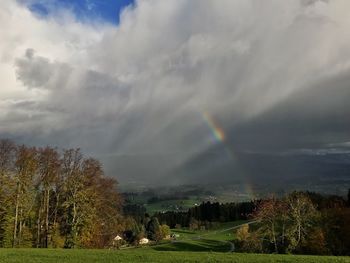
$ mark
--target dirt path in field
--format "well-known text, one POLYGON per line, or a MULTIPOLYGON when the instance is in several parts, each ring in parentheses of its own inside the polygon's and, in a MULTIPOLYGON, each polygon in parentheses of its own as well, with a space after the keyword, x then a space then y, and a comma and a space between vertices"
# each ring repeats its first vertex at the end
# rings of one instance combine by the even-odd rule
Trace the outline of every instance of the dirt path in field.
MULTIPOLYGON (((256 221, 252 221, 242 224, 226 229, 219 231, 221 232, 225 232, 229 230, 237 229, 243 226, 243 225, 247 225, 245 224, 249 225, 258 222, 256 221)), ((230 250, 227 252, 234 252, 235 250, 235 246, 233 242, 229 241, 226 242, 229 243, 230 247, 230 250)))
POLYGON ((235 246, 233 242, 229 241, 228 242, 230 245, 230 251, 228 252, 234 252, 235 250, 235 246))

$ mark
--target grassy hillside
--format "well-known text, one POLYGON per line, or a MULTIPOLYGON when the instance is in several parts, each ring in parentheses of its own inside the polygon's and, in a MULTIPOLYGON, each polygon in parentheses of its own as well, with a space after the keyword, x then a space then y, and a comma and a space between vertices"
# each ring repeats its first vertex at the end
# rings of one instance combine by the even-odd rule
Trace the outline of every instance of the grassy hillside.
POLYGON ((235 238, 234 233, 235 235, 235 231, 230 228, 232 228, 243 224, 249 221, 236 220, 238 221, 230 222, 220 223, 217 227, 210 230, 194 231, 179 229, 181 230, 175 229, 171 229, 173 230, 171 231, 181 236, 177 240, 182 240, 195 239, 199 237, 201 238, 217 240, 225 241, 229 241, 234 239, 235 238))
POLYGON ((275 255, 267 255, 228 253, 191 252, 173 252, 169 251, 165 252, 156 251, 147 248, 145 249, 131 249, 122 251, 106 250, 62 250, 40 249, 0 249, 0 262, 13 263, 54 263, 58 262, 63 263, 92 263, 101 262, 105 263, 124 262, 185 262, 235 262, 239 263, 254 262, 309 262, 317 263, 336 262, 350 262, 350 257, 331 257, 309 256, 275 255))
POLYGON ((221 223, 217 228, 210 230, 202 230, 194 231, 183 229, 172 229, 172 232, 178 235, 177 239, 170 242, 166 242, 157 246, 156 245, 149 248, 158 251, 192 251, 215 252, 227 252, 231 250, 231 244, 228 242, 231 241, 235 238, 234 231, 230 228, 240 225, 244 223, 244 221, 237 221, 233 222, 221 223))
POLYGON ((242 221, 219 224, 216 229, 208 231, 204 230, 200 231, 192 231, 184 229, 176 230, 171 230, 180 236, 174 241, 166 241, 161 244, 142 248, 132 248, 121 250, 87 250, 37 249, 0 249, 0 263, 54 263, 58 262, 63 263, 94 263, 101 262, 105 263, 120 262, 150 262, 154 263, 161 262, 227 262, 247 263, 252 262, 306 262, 304 263, 312 262, 316 263, 329 262, 350 262, 350 257, 301 256, 289 255, 273 255, 230 253, 231 247, 230 241, 235 239, 234 230, 230 229, 245 222, 242 221))

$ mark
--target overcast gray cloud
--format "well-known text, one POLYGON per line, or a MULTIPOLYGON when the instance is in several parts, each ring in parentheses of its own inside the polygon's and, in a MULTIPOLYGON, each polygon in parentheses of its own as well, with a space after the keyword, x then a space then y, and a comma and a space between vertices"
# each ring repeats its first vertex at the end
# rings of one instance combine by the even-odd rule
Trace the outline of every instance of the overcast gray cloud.
POLYGON ((349 140, 350 89, 349 84, 350 52, 349 15, 350 2, 346 0, 323 1, 235 0, 209 1, 203 0, 138 0, 135 6, 124 9, 119 26, 98 23, 84 24, 75 20, 73 15, 66 10, 60 10, 52 16, 40 18, 32 14, 23 3, 10 0, 3 0, 0 12, 0 70, 1 78, 0 101, 0 135, 12 137, 18 141, 40 145, 48 144, 63 147, 80 147, 105 163, 107 172, 122 181, 155 181, 171 177, 173 182, 185 182, 200 178, 219 178, 224 181, 237 180, 248 176, 255 180, 268 174, 273 178, 305 173, 315 173, 300 155, 321 150, 347 148, 349 140), (225 135, 222 141, 214 139, 214 129, 204 116, 210 116, 215 124, 225 135), (285 167, 274 165, 276 156, 285 156, 289 152, 285 167))

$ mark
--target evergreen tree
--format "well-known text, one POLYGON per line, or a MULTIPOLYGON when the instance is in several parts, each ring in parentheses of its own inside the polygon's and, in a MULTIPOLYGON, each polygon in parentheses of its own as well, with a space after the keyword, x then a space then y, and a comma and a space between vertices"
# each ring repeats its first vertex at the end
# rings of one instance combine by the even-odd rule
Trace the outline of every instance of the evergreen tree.
POLYGON ((147 228, 148 238, 155 241, 159 241, 160 227, 159 221, 158 221, 157 217, 152 217, 148 224, 147 228))

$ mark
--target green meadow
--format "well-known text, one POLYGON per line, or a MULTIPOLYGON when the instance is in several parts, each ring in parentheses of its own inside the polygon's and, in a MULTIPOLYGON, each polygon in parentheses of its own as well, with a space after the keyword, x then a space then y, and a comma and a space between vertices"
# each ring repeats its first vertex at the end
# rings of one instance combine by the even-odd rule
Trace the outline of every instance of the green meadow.
POLYGON ((93 263, 100 262, 104 263, 121 262, 150 262, 154 263, 161 262, 231 262, 243 263, 248 262, 312 262, 316 263, 329 262, 350 262, 350 257, 309 256, 299 255, 282 255, 260 254, 231 253, 232 247, 231 242, 235 237, 233 228, 245 222, 243 221, 237 221, 220 224, 215 228, 209 231, 205 230, 197 231, 193 231, 185 229, 174 229, 171 231, 177 235, 176 240, 170 241, 164 241, 160 244, 138 248, 127 248, 119 250, 100 250, 78 249, 73 250, 55 249, 0 249, 0 263, 83 263, 93 263))
POLYGON ((80 250, 26 249, 0 249, 0 262, 9 263, 94 263, 99 262, 103 263, 122 262, 199 262, 238 262, 242 263, 249 262, 311 262, 317 263, 328 262, 336 263, 339 262, 350 262, 350 257, 335 257, 313 256, 279 255, 247 254, 221 252, 199 252, 177 251, 161 251, 150 248, 143 248, 139 249, 132 249, 116 251, 117 250, 80 250))

